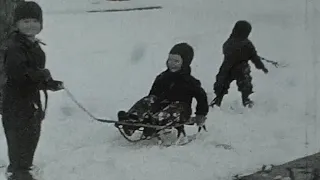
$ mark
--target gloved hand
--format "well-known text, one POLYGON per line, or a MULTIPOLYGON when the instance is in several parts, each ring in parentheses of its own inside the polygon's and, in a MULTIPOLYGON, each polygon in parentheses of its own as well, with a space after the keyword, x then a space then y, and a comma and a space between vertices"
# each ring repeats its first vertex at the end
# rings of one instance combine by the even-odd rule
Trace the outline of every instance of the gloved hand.
POLYGON ((196 115, 194 118, 194 120, 197 125, 197 126, 201 127, 205 124, 206 118, 206 116, 202 115, 196 115))
POLYGON ((262 69, 265 74, 269 73, 268 72, 268 69, 264 68, 262 69))
POLYGON ((33 80, 37 82, 44 82, 48 81, 52 78, 51 75, 50 71, 47 69, 41 69, 36 71, 32 70, 29 70, 28 73, 29 77, 33 80))
POLYGON ((153 95, 149 95, 149 96, 144 97, 143 101, 149 103, 153 104, 156 100, 157 98, 157 97, 153 95))
POLYGON ((153 101, 157 99, 158 98, 154 95, 150 95, 146 97, 148 98, 146 99, 153 101))
POLYGON ((58 91, 64 89, 64 86, 62 81, 53 80, 49 80, 47 83, 47 90, 56 91, 58 91))

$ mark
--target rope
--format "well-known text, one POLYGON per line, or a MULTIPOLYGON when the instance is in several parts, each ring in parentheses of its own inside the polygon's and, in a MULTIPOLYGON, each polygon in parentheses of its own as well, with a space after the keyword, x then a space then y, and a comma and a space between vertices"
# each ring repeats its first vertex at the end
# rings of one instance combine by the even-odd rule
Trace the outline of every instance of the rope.
POLYGON ((69 90, 68 88, 64 87, 64 89, 67 94, 69 98, 71 98, 72 101, 81 109, 88 115, 92 118, 92 119, 97 120, 97 118, 85 108, 82 104, 77 101, 77 100, 69 90))
MULTIPOLYGON (((72 94, 68 88, 64 87, 64 89, 70 99, 81 109, 89 116, 94 120, 101 122, 108 123, 113 123, 118 125, 122 125, 140 127, 150 128, 161 129, 167 127, 167 125, 155 125, 139 123, 134 123, 119 121, 105 119, 97 118, 88 110, 79 102, 77 100, 73 94, 72 94)), ((191 123, 193 123, 191 118, 187 121, 183 123, 178 123, 170 124, 171 127, 177 127, 191 123)))

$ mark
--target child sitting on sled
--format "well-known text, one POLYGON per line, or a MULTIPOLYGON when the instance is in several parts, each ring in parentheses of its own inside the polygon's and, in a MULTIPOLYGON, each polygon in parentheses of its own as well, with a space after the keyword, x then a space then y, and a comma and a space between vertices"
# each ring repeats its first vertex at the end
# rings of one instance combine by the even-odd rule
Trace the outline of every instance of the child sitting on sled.
MULTIPOLYGON (((122 111, 118 112, 119 121, 130 121, 133 123, 137 123, 153 125, 170 126, 170 124, 178 123, 183 124, 192 124, 196 123, 199 127, 203 126, 209 109, 207 97, 206 93, 202 87, 200 81, 191 75, 191 68, 190 66, 194 56, 193 48, 188 43, 178 43, 171 50, 168 58, 166 62, 167 70, 166 70, 157 76, 152 86, 148 96, 144 97, 136 103, 133 106, 128 112, 122 111), (190 122, 190 118, 192 114, 192 110, 191 106, 193 97, 197 102, 195 114, 196 116, 190 122)), ((135 126, 125 126, 124 131, 127 135, 131 136, 139 127, 135 126)), ((178 131, 178 138, 181 132, 186 136, 183 125, 175 127, 178 131)), ((145 136, 149 136, 153 133, 152 128, 145 128, 144 133, 145 136)))

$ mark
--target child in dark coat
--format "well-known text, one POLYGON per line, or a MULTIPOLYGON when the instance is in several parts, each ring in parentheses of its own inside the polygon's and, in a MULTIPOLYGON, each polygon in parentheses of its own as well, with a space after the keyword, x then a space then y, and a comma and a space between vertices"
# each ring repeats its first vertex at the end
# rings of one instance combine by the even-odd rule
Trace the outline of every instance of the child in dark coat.
POLYGON ((167 69, 159 75, 156 78, 148 95, 157 97, 157 101, 162 101, 173 102, 177 101, 187 103, 186 112, 187 110, 186 116, 187 120, 191 116, 192 112, 191 103, 192 105, 192 99, 195 98, 197 102, 196 110, 195 113, 197 121, 201 124, 208 112, 208 105, 207 96, 205 90, 201 86, 201 82, 191 75, 191 68, 190 66, 193 59, 194 53, 193 48, 189 44, 185 43, 179 43, 174 46, 169 53, 168 59, 166 63, 167 69))
POLYGON ((8 147, 9 165, 7 169, 7 175, 13 179, 33 179, 29 172, 33 167, 33 160, 36 148, 39 140, 41 128, 41 122, 45 117, 46 103, 43 107, 40 96, 40 91, 44 92, 46 96, 46 102, 47 104, 47 90, 56 91, 63 89, 63 83, 52 79, 50 72, 45 66, 46 61, 45 54, 41 48, 38 41, 35 37, 42 29, 42 11, 40 7, 37 3, 30 1, 20 3, 16 8, 14 14, 14 24, 17 30, 10 36, 9 44, 5 52, 4 66, 4 70, 6 77, 6 82, 3 88, 3 102, 2 121, 8 147))
MULTIPOLYGON (((141 123, 165 126, 169 123, 175 122, 184 123, 188 123, 192 114, 192 107, 191 107, 193 98, 195 98, 197 102, 195 116, 191 124, 195 123, 200 127, 204 126, 209 107, 206 93, 202 87, 200 81, 195 78, 191 75, 191 69, 190 65, 193 59, 194 53, 193 49, 188 43, 178 43, 171 50, 166 64, 168 69, 159 74, 154 81, 148 95, 140 100, 127 112, 121 111, 118 113, 119 121, 122 121, 134 119, 141 123), (169 116, 162 118, 164 113, 169 116), (151 113, 152 118, 149 117, 151 113)), ((138 127, 130 127, 123 126, 123 129, 127 135, 131 136, 138 127)), ((184 126, 176 127, 178 131, 178 137, 180 137, 180 133, 183 133, 185 137, 184 126)), ((147 137, 153 133, 152 128, 150 133, 146 127, 143 134, 147 137)), ((182 137, 182 141, 187 140, 182 137)))
POLYGON ((252 29, 250 22, 240 20, 236 23, 229 38, 223 45, 223 49, 224 59, 222 64, 216 77, 216 81, 214 84, 214 91, 216 95, 216 99, 213 103, 218 106, 220 106, 224 95, 228 93, 228 90, 232 81, 236 80, 238 88, 242 95, 242 100, 243 106, 253 107, 253 102, 249 97, 253 92, 252 78, 250 74, 251 71, 248 62, 250 59, 257 69, 261 69, 264 73, 268 73, 268 71, 262 62, 260 57, 258 56, 255 48, 251 41, 248 38, 249 35, 252 29))

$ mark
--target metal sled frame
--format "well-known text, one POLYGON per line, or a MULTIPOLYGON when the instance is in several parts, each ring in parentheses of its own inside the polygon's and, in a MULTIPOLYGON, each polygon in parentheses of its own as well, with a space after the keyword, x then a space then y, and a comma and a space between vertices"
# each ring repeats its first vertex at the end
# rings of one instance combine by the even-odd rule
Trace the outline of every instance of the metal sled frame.
MULTIPOLYGON (((188 122, 187 121, 183 123, 177 123, 176 121, 172 121, 172 122, 164 126, 154 125, 145 124, 141 123, 135 123, 122 121, 118 121, 109 119, 103 119, 95 117, 92 113, 91 113, 80 103, 77 100, 69 90, 68 88, 64 87, 64 89, 67 94, 75 104, 92 118, 93 120, 104 123, 113 123, 115 127, 119 130, 120 134, 127 140, 130 142, 137 142, 145 140, 149 140, 155 138, 160 138, 159 136, 159 132, 163 131, 163 130, 175 127, 178 127, 186 125, 192 125, 195 123, 191 117, 188 122), (157 130, 150 136, 146 137, 141 136, 140 139, 134 140, 130 139, 122 130, 123 130, 123 128, 118 126, 125 126, 133 126, 141 128, 141 127, 146 128, 153 128, 157 130)), ((203 129, 207 132, 205 125, 198 127, 198 132, 200 132, 202 128, 203 129)), ((137 130, 141 131, 140 129, 137 130)))
MULTIPOLYGON (((129 138, 131 136, 129 136, 124 133, 123 126, 124 125, 123 122, 119 122, 119 124, 116 123, 115 126, 119 131, 122 136, 128 141, 133 143, 146 140, 150 140, 154 138, 158 138, 160 140, 162 139, 159 137, 159 133, 164 130, 170 128, 182 126, 187 124, 189 123, 176 123, 176 121, 172 121, 172 122, 164 126, 158 125, 153 125, 138 123, 132 123, 131 126, 135 126, 140 128, 134 131, 144 131, 140 129, 143 128, 151 128, 155 129, 155 132, 150 136, 144 136, 144 134, 141 134, 140 138, 136 140, 129 138)), ((125 124, 126 126, 130 126, 129 124, 125 124)), ((175 119, 176 120, 178 117, 175 119)))

